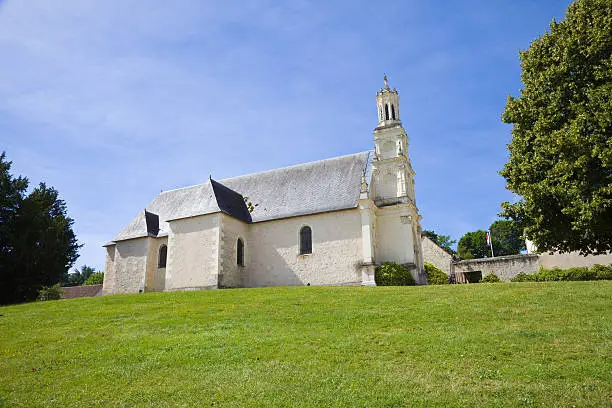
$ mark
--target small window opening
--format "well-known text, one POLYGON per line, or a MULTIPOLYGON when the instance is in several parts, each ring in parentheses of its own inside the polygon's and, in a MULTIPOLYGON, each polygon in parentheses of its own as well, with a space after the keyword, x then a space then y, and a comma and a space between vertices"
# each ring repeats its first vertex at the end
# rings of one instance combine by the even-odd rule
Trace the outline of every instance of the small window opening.
POLYGON ((300 255, 307 254, 312 254, 312 229, 308 226, 303 226, 300 231, 300 255))
POLYGON ((385 105, 385 119, 388 120, 389 120, 389 106, 387 105, 385 105))
POLYGON ((244 266, 244 245, 243 240, 239 238, 237 241, 237 265, 242 266, 244 266))
POLYGON ((394 110, 394 106, 392 103, 391 108, 391 112, 393 121, 394 120, 396 119, 395 108, 394 110))
POLYGON ((162 245, 159 250, 158 268, 166 268, 167 258, 167 247, 166 245, 162 245))

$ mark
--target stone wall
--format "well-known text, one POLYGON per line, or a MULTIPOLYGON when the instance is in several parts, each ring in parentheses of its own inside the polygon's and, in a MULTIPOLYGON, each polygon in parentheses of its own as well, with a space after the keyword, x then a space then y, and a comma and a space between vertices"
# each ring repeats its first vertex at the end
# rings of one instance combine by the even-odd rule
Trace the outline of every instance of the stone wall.
POLYGON ((401 204, 380 208, 376 210, 375 224, 375 263, 394 262, 400 264, 417 264, 417 260, 415 254, 414 241, 413 220, 418 216, 410 206, 405 204, 401 204))
POLYGON ((612 264, 612 255, 611 253, 600 255, 591 255, 583 256, 576 252, 572 252, 568 253, 559 253, 547 254, 549 253, 539 254, 539 261, 541 266, 547 269, 550 269, 554 267, 558 267, 562 269, 566 269, 574 267, 590 267, 596 264, 607 265, 612 264))
POLYGON ((166 268, 159 268, 159 250, 162 245, 168 245, 168 237, 153 238, 149 236, 148 240, 147 253, 147 262, 145 278, 145 285, 144 292, 155 291, 163 291, 165 288, 165 276, 166 268))
POLYGON ((361 284, 360 264, 362 260, 361 223, 359 209, 352 209, 250 224, 246 245, 248 254, 246 266, 248 273, 248 279, 244 284, 251 287, 291 285, 320 285, 361 284), (308 225, 312 230, 312 254, 299 255, 299 232, 302 227, 308 225))
POLYGON ((249 225, 225 214, 221 214, 221 236, 220 259, 219 287, 226 288, 240 287, 244 285, 248 271, 250 247, 250 243, 248 237, 249 225), (244 244, 244 250, 243 254, 244 266, 239 266, 237 262, 237 241, 240 237, 244 244))
POLYGON ((451 266, 453 262, 453 258, 450 254, 445 251, 434 242, 426 236, 422 236, 422 245, 424 261, 432 264, 438 268, 444 271, 447 275, 451 275, 451 266))
MULTIPOLYGON (((542 267, 548 269, 556 267, 562 269, 566 269, 574 267, 590 267, 596 264, 600 264, 607 265, 612 264, 612 254, 582 256, 575 252, 562 254, 558 253, 548 254, 526 254, 458 261, 453 263, 458 283, 465 283, 465 276, 460 275, 463 273, 481 271, 483 279, 487 274, 494 274, 504 281, 509 281, 517 275, 522 272, 529 274, 537 272, 542 267)), ((424 252, 427 245, 423 239, 423 244, 424 252)))
POLYGON ((116 277, 115 270, 115 266, 114 262, 116 253, 116 244, 112 243, 105 246, 106 252, 105 269, 104 273, 103 288, 103 295, 115 293, 115 283, 116 277))
POLYGON ((97 284, 95 285, 74 286, 70 287, 62 287, 62 299, 68 299, 84 297, 93 297, 102 295, 103 285, 101 284, 97 284))
MULTIPOLYGON (((111 272, 104 280, 104 293, 137 293, 144 289, 144 285, 147 257, 147 237, 118 241, 114 246, 107 247, 109 252, 114 248, 114 255, 113 267, 109 268, 111 272)), ((107 254, 107 266, 111 256, 107 254)))
POLYGON ((459 261, 454 263, 455 272, 458 282, 463 282, 461 274, 463 273, 481 271, 483 279, 486 275, 495 274, 503 281, 509 281, 518 274, 522 272, 530 274, 538 271, 540 266, 538 259, 538 255, 512 255, 510 256, 503 256, 491 258, 485 258, 459 261))
POLYGON ((205 215, 170 221, 169 225, 170 231, 168 239, 168 261, 166 269, 166 278, 165 291, 212 288, 216 288, 218 284, 220 229, 220 213, 205 215))

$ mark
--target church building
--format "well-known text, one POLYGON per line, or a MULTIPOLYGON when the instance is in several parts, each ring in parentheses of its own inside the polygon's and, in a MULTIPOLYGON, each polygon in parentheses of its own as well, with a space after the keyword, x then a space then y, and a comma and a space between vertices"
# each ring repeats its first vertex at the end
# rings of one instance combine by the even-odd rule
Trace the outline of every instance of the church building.
POLYGON ((103 288, 103 294, 290 285, 374 285, 374 268, 385 261, 407 265, 418 284, 426 284, 422 254, 420 217, 416 204, 413 172, 408 152, 408 138, 401 122, 398 91, 390 88, 385 76, 384 85, 376 94, 378 124, 373 132, 374 150, 221 180, 210 179, 203 184, 162 192, 106 245, 106 263, 103 288))

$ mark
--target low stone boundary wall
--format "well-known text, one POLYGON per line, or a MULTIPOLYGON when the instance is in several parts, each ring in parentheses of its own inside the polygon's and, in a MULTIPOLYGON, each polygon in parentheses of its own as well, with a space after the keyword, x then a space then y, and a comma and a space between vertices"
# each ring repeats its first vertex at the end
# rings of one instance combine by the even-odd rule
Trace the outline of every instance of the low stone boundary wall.
POLYGON ((101 296, 103 284, 98 284, 96 285, 88 285, 80 286, 64 287, 60 288, 63 290, 62 298, 66 299, 84 297, 101 296))
POLYGON ((494 274, 502 280, 507 282, 517 275, 522 272, 530 274, 538 271, 540 266, 539 261, 539 256, 534 254, 529 255, 518 255, 502 256, 491 258, 486 258, 458 261, 453 263, 456 278, 459 283, 467 283, 464 279, 467 272, 481 272, 483 278, 487 275, 494 274))

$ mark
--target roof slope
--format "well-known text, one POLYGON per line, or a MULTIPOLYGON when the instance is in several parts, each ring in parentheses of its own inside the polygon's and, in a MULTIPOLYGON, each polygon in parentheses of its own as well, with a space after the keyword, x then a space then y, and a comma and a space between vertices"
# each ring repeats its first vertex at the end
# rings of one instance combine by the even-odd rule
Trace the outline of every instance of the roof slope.
POLYGON ((216 181, 211 179, 213 190, 215 194, 219 210, 238 219, 248 223, 252 221, 251 215, 249 211, 242 195, 236 192, 216 181))
MULTIPOLYGON (((168 233, 167 221, 219 212, 224 212, 245 222, 258 222, 356 207, 360 192, 361 176, 364 170, 368 170, 370 158, 370 151, 354 154, 227 179, 218 182, 211 180, 199 185, 162 192, 145 208, 147 212, 158 215, 160 233, 168 233), (251 213, 247 205, 251 207, 251 213)), ((112 241, 117 241, 148 236, 148 233, 144 210, 130 222, 112 241)))
MULTIPOLYGON (((157 214, 159 218, 159 230, 168 232, 167 220, 172 219, 184 218, 192 216, 207 214, 220 211, 216 201, 210 181, 206 183, 194 186, 162 192, 145 208, 147 212, 157 214)), ((145 217, 144 211, 142 211, 112 240, 117 241, 148 236, 148 232, 145 217)))
POLYGON ((360 192, 361 176, 368 163, 369 151, 355 154, 308 163, 222 180, 224 185, 242 194, 248 202, 252 203, 254 209, 251 214, 252 222, 257 222, 356 207, 360 192))

